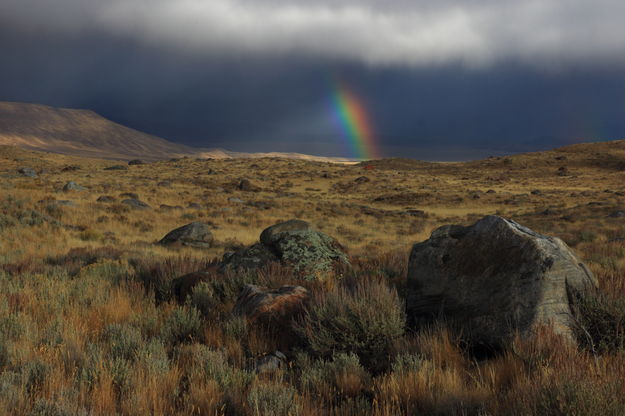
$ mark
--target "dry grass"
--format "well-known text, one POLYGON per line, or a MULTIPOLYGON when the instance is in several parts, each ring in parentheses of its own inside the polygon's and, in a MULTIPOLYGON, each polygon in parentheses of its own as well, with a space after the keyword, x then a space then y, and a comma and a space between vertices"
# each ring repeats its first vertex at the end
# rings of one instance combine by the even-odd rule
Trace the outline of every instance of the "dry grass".
POLYGON ((620 415, 625 413, 625 334, 625 219, 608 215, 625 207, 625 174, 618 163, 623 145, 599 145, 460 164, 435 164, 399 161, 376 162, 372 171, 359 166, 277 159, 200 161, 189 159, 135 166, 126 171, 103 171, 114 162, 0 149, 0 415, 254 415, 259 414, 326 415, 620 415), (470 223, 485 214, 498 213, 545 233, 561 237, 580 254, 600 280, 600 291, 583 304, 581 347, 575 349, 547 331, 532 340, 519 340, 495 357, 480 360, 466 351, 455 333, 443 326, 396 331, 373 353, 358 335, 359 349, 343 347, 310 348, 315 330, 309 339, 281 339, 273 330, 232 318, 231 311, 240 288, 248 282, 270 287, 302 283, 312 292, 313 308, 327 308, 330 302, 352 320, 343 321, 342 335, 364 322, 372 325, 381 309, 401 320, 408 251, 413 243, 427 238, 432 229, 447 223, 470 223), (254 276, 214 277, 205 293, 180 306, 168 291, 172 278, 207 268, 226 251, 256 241, 262 228, 291 217, 307 220, 339 240, 348 250, 353 267, 342 280, 329 279, 323 283, 299 282, 284 268, 272 267, 254 276), (167 248, 154 244, 170 230, 195 220, 210 222, 217 242, 211 249, 167 248), (291 346, 287 367, 272 375, 251 372, 255 359, 285 345, 291 346), (154 208, 146 211, 131 210, 119 203, 131 191, 154 208), (21 177, 15 170, 23 166, 46 170, 36 179, 21 177), (258 192, 238 191, 236 184, 244 176, 262 189, 258 192), (87 191, 66 193, 60 190, 70 179, 86 187, 87 191), (114 195, 118 203, 96 203, 100 195, 114 195), (557 176, 560 166, 567 166, 570 176, 557 176), (71 200, 74 206, 55 205, 56 200, 71 200), (80 166, 79 170, 62 170, 69 165, 80 166), (370 182, 353 181, 366 175, 370 182), (160 209, 161 204, 183 208, 160 209), (357 302, 370 296, 369 305, 357 302))

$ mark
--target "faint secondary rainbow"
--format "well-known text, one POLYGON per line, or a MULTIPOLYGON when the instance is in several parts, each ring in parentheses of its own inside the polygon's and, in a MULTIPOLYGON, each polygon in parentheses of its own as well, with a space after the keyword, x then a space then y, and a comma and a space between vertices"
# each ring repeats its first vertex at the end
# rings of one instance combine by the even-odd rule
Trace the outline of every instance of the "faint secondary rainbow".
POLYGON ((333 112, 345 135, 349 142, 350 151, 353 157, 360 159, 374 159, 380 156, 375 143, 375 137, 369 116, 362 101, 346 86, 339 81, 333 80, 333 112))

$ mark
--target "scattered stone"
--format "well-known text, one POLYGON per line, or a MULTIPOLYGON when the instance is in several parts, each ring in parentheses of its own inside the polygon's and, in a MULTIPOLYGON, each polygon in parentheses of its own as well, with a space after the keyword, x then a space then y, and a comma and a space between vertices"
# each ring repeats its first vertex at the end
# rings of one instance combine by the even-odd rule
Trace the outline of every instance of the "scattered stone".
POLYGON ((70 165, 63 167, 61 170, 61 172, 70 172, 77 171, 81 169, 81 167, 76 165, 70 165))
POLYGON ((230 197, 229 199, 228 197, 228 201, 234 203, 240 204, 244 204, 245 202, 242 200, 238 198, 234 197, 230 197))
POLYGON ((485 192, 488 194, 495 194, 496 192, 495 190, 491 189, 490 189, 485 192))
POLYGON ((146 163, 142 160, 138 159, 133 159, 135 160, 130 160, 128 163, 128 165, 132 166, 133 165, 142 165, 146 163))
POLYGON ((625 217, 625 211, 619 210, 613 212, 608 216, 611 218, 621 218, 625 217))
POLYGON ((279 262, 284 265, 292 268, 298 277, 308 280, 323 279, 328 275, 337 272, 340 267, 349 265, 348 259, 341 245, 333 238, 323 233, 313 230, 308 223, 298 220, 292 220, 269 227, 261 233, 260 242, 249 247, 241 249, 234 253, 226 253, 222 261, 222 270, 254 270, 274 262, 279 262))
POLYGON ((558 176, 567 176, 569 175, 569 171, 567 167, 563 166, 558 169, 558 176))
POLYGON ((67 192, 72 191, 82 191, 86 190, 86 188, 80 185, 79 185, 73 181, 69 181, 63 188, 63 191, 67 192))
POLYGON ((121 193, 119 196, 123 198, 138 199, 139 197, 137 193, 127 192, 125 193, 121 193))
POLYGON ((115 165, 108 167, 104 168, 104 170, 110 171, 123 170, 128 170, 128 167, 123 165, 115 165))
POLYGON ((98 197, 96 200, 96 202, 105 203, 111 203, 116 202, 116 198, 112 196, 106 195, 105 195, 98 197))
POLYGON ((172 185, 171 181, 165 180, 166 181, 161 181, 157 183, 157 186, 162 187, 170 187, 172 185))
POLYGON ((427 218, 429 216, 428 215, 425 211, 416 209, 408 209, 402 213, 405 215, 415 217, 423 218, 427 218))
POLYGON ((161 204, 158 208, 164 211, 177 210, 182 210, 183 208, 182 206, 176 205, 178 206, 173 206, 165 204, 161 204))
POLYGON ((196 203, 189 203, 187 206, 188 209, 192 209, 199 210, 203 209, 203 208, 200 204, 196 203))
POLYGON ((366 183, 371 181, 368 177, 364 176, 360 176, 354 180, 354 183, 359 184, 361 184, 366 183))
POLYGON ((151 207, 146 203, 140 200, 130 198, 132 199, 124 199, 121 203, 130 207, 134 209, 143 210, 151 209, 151 207))
POLYGON ((77 205, 72 201, 70 200, 52 200, 54 201, 49 201, 47 204, 48 207, 73 207, 77 205))
POLYGON ((22 176, 33 178, 37 178, 38 176, 34 169, 26 167, 22 167, 17 170, 22 176))
POLYGON ((582 292, 597 285, 597 280, 587 268, 560 239, 539 234, 514 222, 495 216, 486 216, 470 227, 447 225, 435 230, 429 239, 413 246, 408 265, 407 310, 409 318, 416 323, 442 317, 462 327, 470 342, 476 345, 500 347, 508 343, 517 332, 525 338, 541 325, 553 325, 556 332, 572 339, 573 318, 570 304, 573 292, 582 292))
POLYGON ((193 222, 178 228, 171 231, 160 240, 158 244, 167 245, 179 245, 200 248, 208 248, 212 245, 214 238, 207 224, 199 222, 193 222))
POLYGON ((541 190, 537 189, 533 190, 531 192, 532 195, 536 195, 538 196, 542 195, 542 194, 541 190))

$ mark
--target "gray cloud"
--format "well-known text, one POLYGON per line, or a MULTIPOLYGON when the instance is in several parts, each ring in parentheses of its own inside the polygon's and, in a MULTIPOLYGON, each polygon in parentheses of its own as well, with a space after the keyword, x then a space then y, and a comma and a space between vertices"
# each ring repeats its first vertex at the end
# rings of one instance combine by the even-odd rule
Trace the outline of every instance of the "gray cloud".
POLYGON ((335 59, 342 59, 374 65, 419 67, 455 63, 479 68, 505 61, 514 61, 548 67, 571 64, 620 63, 625 60, 625 25, 621 24, 625 11, 625 3, 619 0, 477 0, 471 1, 449 0, 432 1, 331 0, 79 0, 5 0, 0 3, 0 17, 26 30, 55 31, 78 34, 94 30, 126 37, 151 44, 186 50, 195 53, 274 56, 307 56, 335 59))

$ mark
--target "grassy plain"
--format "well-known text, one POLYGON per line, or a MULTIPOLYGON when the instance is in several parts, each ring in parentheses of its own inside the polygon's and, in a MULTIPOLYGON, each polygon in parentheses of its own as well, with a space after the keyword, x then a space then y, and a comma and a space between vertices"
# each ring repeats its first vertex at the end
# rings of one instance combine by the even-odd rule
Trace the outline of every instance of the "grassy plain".
POLYGON ((393 159, 350 165, 281 159, 184 159, 129 166, 127 170, 104 170, 120 163, 0 147, 0 414, 23 415, 190 415, 367 415, 429 414, 448 415, 620 415, 625 413, 625 278, 625 215, 613 214, 625 206, 625 141, 573 146, 553 151, 461 163, 432 163, 393 159), (499 356, 484 360, 469 355, 456 335, 442 325, 432 328, 407 328, 402 325, 402 297, 410 245, 428 238, 433 228, 450 223, 470 224, 485 214, 499 214, 543 233, 560 237, 579 254, 599 278, 600 292, 580 304, 580 348, 573 348, 547 332, 533 340, 520 340, 499 356), (347 249, 354 269, 344 279, 317 284, 295 281, 287 271, 276 267, 255 276, 232 276, 201 288, 185 306, 159 294, 174 277, 203 268, 227 251, 255 242, 263 228, 291 217, 310 221, 321 231, 337 238, 347 249), (316 352, 308 338, 290 342, 287 368, 266 376, 249 370, 256 359, 284 345, 275 332, 231 317, 230 311, 240 288, 249 281, 267 285, 302 284, 313 292, 313 306, 320 311, 344 299, 356 336, 376 332, 388 341, 376 356, 338 343, 332 355, 316 352), (154 244, 168 232, 193 220, 210 223, 217 243, 211 249, 167 248, 154 244), (120 202, 133 192, 152 209, 135 211, 120 202), (356 295, 375 292, 376 310, 368 310, 356 295), (25 166, 40 172, 37 178, 24 177, 16 171, 25 166), (83 191, 62 191, 69 180, 87 188, 83 191), (238 189, 243 178, 250 179, 255 191, 238 189), (113 196, 115 203, 96 202, 101 195, 113 196))

